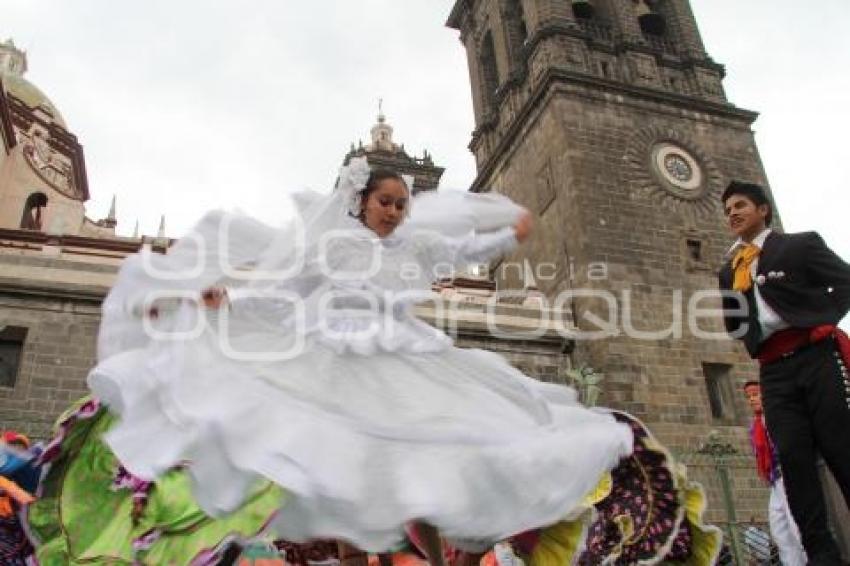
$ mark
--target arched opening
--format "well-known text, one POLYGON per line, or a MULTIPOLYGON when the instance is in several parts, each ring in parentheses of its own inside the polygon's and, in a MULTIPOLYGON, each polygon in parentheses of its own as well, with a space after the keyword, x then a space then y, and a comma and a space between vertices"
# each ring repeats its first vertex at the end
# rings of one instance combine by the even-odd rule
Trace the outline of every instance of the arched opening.
POLYGON ((641 31, 646 35, 659 37, 665 35, 667 28, 667 23, 665 18, 659 9, 658 0, 635 0, 636 4, 636 10, 641 31))
POLYGON ((572 0, 572 9, 574 17, 578 19, 593 19, 596 15, 596 7, 593 0, 572 0))
POLYGON ((37 192, 29 195, 23 209, 20 225, 21 229, 26 230, 43 231, 44 213, 48 203, 48 199, 44 193, 37 192))
POLYGON ((482 77, 483 97, 486 108, 490 111, 495 103, 495 95, 500 83, 494 45, 491 32, 489 30, 486 34, 482 43, 480 55, 482 77))
POLYGON ((505 7, 504 16, 506 24, 506 30, 508 38, 508 43, 512 58, 516 61, 528 36, 528 31, 523 8, 521 0, 507 0, 505 7))

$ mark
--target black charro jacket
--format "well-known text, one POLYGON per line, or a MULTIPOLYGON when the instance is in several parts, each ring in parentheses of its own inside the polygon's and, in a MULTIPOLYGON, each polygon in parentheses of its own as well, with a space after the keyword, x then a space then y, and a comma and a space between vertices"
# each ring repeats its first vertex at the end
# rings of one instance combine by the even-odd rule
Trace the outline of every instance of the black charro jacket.
MULTIPOLYGON (((753 285, 758 285, 762 298, 786 323, 795 328, 807 328, 825 324, 836 324, 850 311, 850 266, 831 250, 816 232, 785 234, 771 232, 766 239, 758 260, 757 274, 753 285)), ((757 320, 754 293, 752 289, 746 293, 732 292, 731 296, 723 297, 723 308, 728 311, 747 305, 745 315, 729 315, 724 312, 724 322, 729 333, 743 333, 737 337, 743 341, 751 357, 756 357, 761 340, 761 330, 757 320)), ((719 274, 720 290, 732 291, 733 274, 730 259, 722 267, 719 274)))

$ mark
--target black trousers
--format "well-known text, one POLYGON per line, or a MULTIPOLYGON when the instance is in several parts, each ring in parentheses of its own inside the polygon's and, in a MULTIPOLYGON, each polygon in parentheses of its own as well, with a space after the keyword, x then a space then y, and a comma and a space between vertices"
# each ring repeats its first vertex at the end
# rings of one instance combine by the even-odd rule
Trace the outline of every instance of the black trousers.
POLYGON ((801 349, 793 355, 762 367, 760 374, 763 404, 768 431, 777 449, 791 512, 801 532, 803 545, 810 559, 818 556, 839 554, 828 529, 823 491, 816 467, 817 453, 822 456, 841 488, 846 503, 850 506, 850 391, 840 367, 834 340, 828 339, 801 349))

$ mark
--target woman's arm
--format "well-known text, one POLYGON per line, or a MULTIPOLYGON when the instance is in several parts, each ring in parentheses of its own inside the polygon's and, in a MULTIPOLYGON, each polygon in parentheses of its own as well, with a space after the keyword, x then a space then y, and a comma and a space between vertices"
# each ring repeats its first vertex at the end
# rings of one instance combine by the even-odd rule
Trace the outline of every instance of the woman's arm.
POLYGON ((431 259, 434 264, 447 264, 460 268, 470 265, 483 263, 511 251, 520 243, 524 242, 531 234, 533 227, 533 217, 526 211, 512 227, 506 227, 495 231, 462 238, 451 238, 439 237, 431 247, 431 259))
POLYGON ((165 314, 177 309, 182 301, 189 300, 198 303, 207 309, 218 309, 230 303, 227 289, 222 287, 212 287, 202 291, 196 299, 195 293, 191 293, 192 297, 186 293, 175 294, 175 296, 163 296, 149 302, 135 301, 129 309, 132 314, 140 318, 148 318, 154 320, 165 314))

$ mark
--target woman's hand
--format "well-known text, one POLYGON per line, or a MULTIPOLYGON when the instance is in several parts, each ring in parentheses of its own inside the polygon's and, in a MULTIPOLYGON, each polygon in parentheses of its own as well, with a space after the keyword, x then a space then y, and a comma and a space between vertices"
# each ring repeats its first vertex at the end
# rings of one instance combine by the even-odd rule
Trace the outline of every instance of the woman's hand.
POLYGON ((525 210, 513 227, 517 241, 521 243, 525 241, 530 235, 533 229, 533 215, 527 210, 525 210))
POLYGON ((220 288, 211 288, 204 290, 201 294, 201 299, 203 306, 209 309, 219 309, 226 303, 228 298, 226 289, 220 288))

